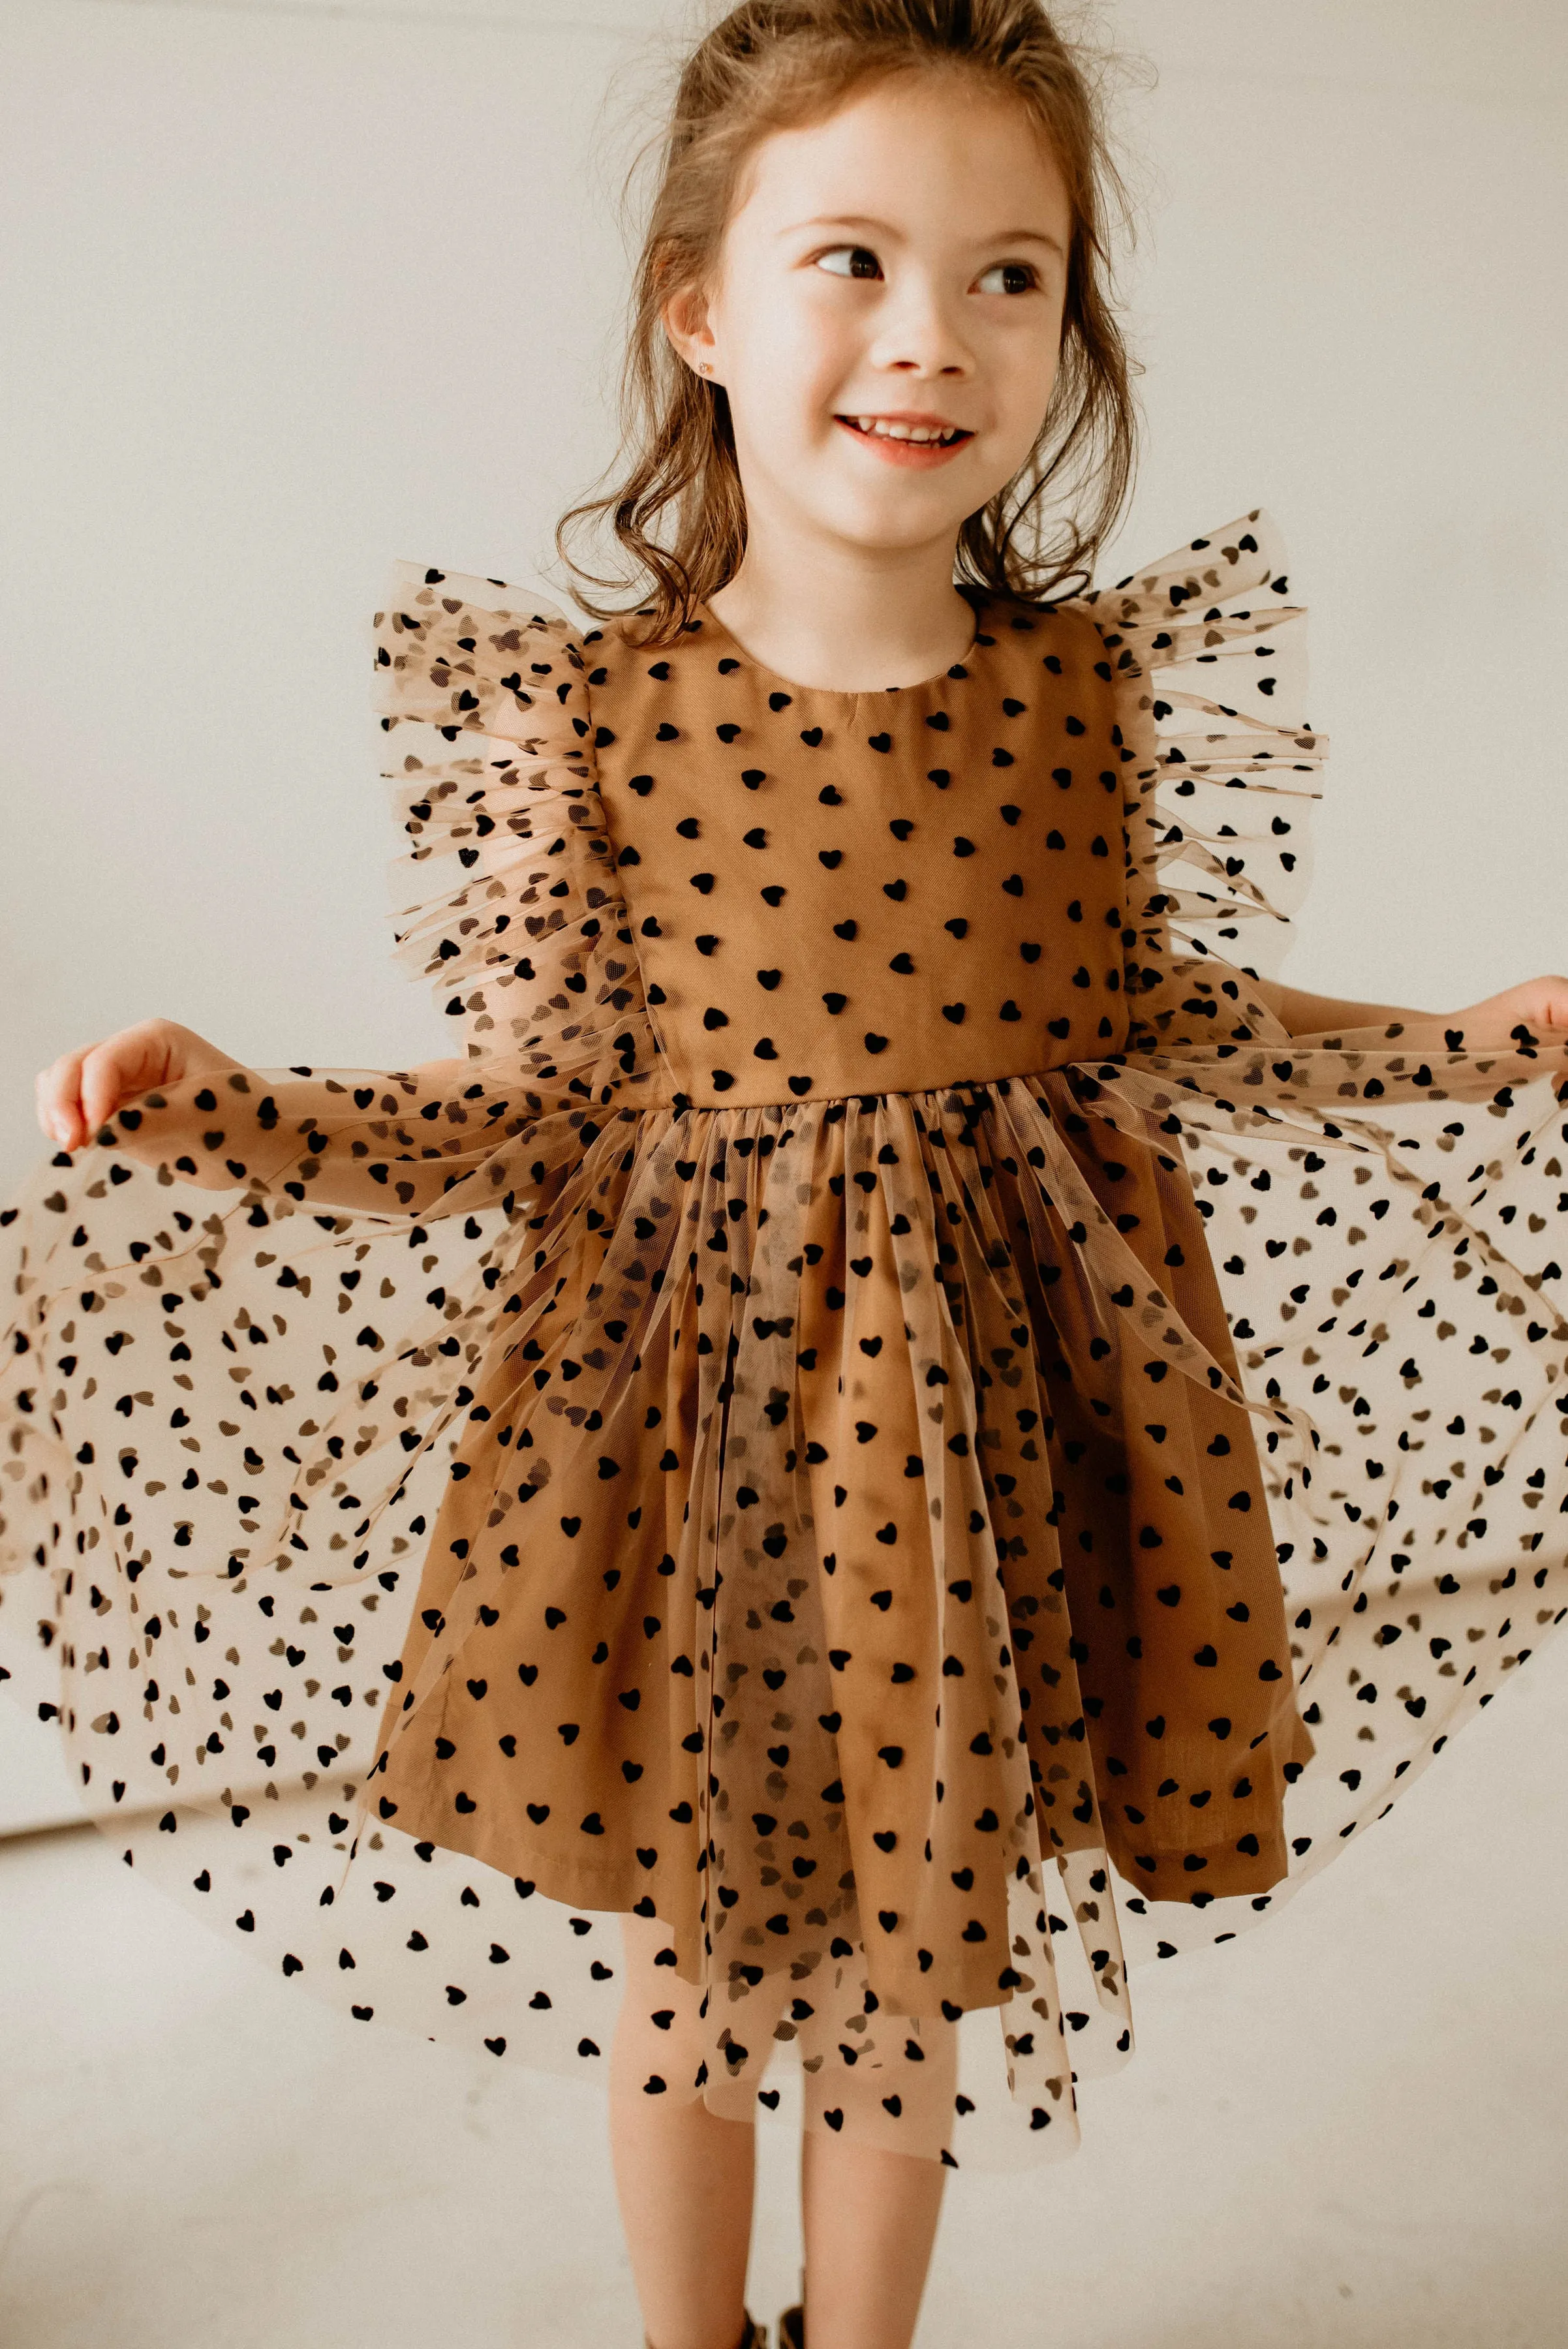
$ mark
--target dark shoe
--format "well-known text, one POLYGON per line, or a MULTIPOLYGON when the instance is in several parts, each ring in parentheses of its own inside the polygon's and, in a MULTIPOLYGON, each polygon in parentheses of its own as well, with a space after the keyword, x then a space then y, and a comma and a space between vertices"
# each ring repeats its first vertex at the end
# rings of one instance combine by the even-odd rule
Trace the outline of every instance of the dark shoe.
MULTIPOLYGON (((752 2321, 748 2313, 745 2317, 742 2332, 735 2349, 767 2349, 766 2329, 752 2321)), ((652 2349, 652 2345, 645 2337, 645 2349, 652 2349)))
POLYGON ((780 2349, 805 2349, 805 2333, 803 2307, 798 2305, 784 2312, 779 2322, 779 2336, 780 2349))

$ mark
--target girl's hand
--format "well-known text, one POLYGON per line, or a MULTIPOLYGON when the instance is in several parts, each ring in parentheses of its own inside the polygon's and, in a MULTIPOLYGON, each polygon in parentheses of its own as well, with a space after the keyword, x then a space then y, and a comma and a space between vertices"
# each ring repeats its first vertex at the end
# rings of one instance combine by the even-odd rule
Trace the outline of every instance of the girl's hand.
POLYGON ((121 1030, 103 1041, 63 1055, 37 1077, 36 1083, 36 1115, 45 1135, 65 1151, 76 1150, 99 1132, 126 1100, 153 1086, 178 1083, 182 1079, 244 1067, 190 1030, 166 1020, 151 1019, 121 1030))
POLYGON ((1499 1049, 1517 1040, 1512 1032, 1522 1024, 1538 1037, 1545 1031, 1568 1030, 1568 978, 1550 975, 1527 982, 1445 1017, 1444 1028, 1464 1031, 1467 1044, 1499 1049))

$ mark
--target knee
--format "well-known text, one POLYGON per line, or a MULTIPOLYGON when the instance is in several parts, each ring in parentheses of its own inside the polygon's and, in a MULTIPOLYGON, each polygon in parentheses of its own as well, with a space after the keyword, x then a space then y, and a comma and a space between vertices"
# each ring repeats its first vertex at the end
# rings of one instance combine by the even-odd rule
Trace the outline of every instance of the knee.
POLYGON ((675 1970, 673 1943, 667 1928, 658 1920, 622 1916, 625 1962, 622 1998, 611 2054, 609 2083, 612 2095, 639 2096, 671 2094, 682 2100, 695 2093, 707 2040, 701 1988, 681 1978, 675 1970))
POLYGON ((957 2091, 959 2039, 956 2026, 943 2018, 900 2016, 881 2010, 857 2045, 844 2033, 819 2032, 802 2038, 805 2125, 884 2149, 940 2159, 951 2136, 957 2091))
POLYGON ((771 1977, 732 2002, 721 1989, 705 1990, 678 1975, 669 1930, 658 1921, 622 1916, 626 1961, 622 2002, 611 2054, 610 2093, 622 2096, 666 2096, 681 2103, 700 2096, 718 2116, 749 2121, 759 2085, 774 2050, 774 2030, 786 1986, 784 1977, 771 1977))

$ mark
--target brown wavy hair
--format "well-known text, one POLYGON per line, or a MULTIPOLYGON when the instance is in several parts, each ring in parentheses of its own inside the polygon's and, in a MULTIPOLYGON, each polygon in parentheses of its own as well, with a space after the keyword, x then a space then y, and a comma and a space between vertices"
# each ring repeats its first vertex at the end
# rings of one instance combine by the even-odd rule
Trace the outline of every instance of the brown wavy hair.
POLYGON ((1061 355, 1055 387, 1035 445, 1012 481, 961 525, 955 579, 1036 603, 1090 579, 1096 556, 1121 514, 1131 485, 1137 433, 1130 362, 1111 297, 1110 224, 1132 224, 1126 188, 1109 151, 1098 83, 1087 59, 1060 35, 1039 0, 742 0, 701 40, 682 67, 668 121, 654 143, 658 176, 631 291, 620 395, 622 445, 601 480, 630 463, 618 485, 568 510, 555 536, 581 607, 602 622, 632 609, 653 616, 639 642, 663 646, 678 638, 694 609, 734 576, 746 546, 747 517, 726 390, 694 374, 668 342, 661 316, 674 294, 711 285, 738 184, 751 150, 771 132, 825 119, 866 84, 912 70, 957 72, 1017 101, 1049 144, 1067 185, 1073 222, 1061 355), (581 526, 607 516, 631 566, 618 574, 596 574, 574 560, 567 544, 581 526), (600 605, 576 585, 623 591, 652 578, 629 607, 600 605))

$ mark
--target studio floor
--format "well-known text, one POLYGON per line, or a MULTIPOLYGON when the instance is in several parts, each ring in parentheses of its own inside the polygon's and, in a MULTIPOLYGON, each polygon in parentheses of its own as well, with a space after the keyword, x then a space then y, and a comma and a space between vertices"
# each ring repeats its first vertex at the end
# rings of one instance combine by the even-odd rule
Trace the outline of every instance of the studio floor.
MULTIPOLYGON (((1066 2163, 1025 2174, 952 2180, 919 2349, 1038 2344, 1070 2349, 1560 2349, 1568 2339, 1568 1640, 1538 1659, 1386 1818, 1267 1929, 1228 1949, 1134 1976, 1141 2046, 1129 2070, 1083 2090, 1085 2147, 1066 2163)), ((12 2349, 635 2349, 641 2336, 614 2211, 597 2094, 567 2083, 489 2073, 446 2049, 350 2023, 248 1965, 130 1877, 108 1842, 90 1827, 0 1842, 0 2340, 12 2349)), ((788 2137, 764 2129, 751 2302, 771 2323, 793 2293, 798 2259, 788 2137)))

